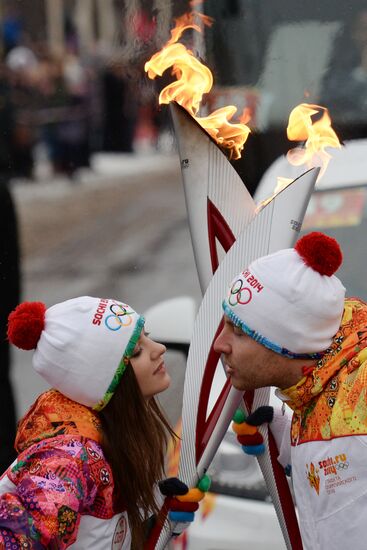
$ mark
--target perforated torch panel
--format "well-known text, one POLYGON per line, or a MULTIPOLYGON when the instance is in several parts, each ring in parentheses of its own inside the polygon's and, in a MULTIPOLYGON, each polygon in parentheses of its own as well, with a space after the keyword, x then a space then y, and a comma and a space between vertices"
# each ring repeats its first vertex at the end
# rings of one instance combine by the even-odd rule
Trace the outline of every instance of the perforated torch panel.
POLYGON ((211 143, 209 148, 208 197, 218 209, 228 224, 231 229, 236 239, 255 215, 255 210, 256 206, 244 183, 220 149, 215 144, 211 143))
POLYGON ((272 202, 263 210, 258 215, 238 238, 235 246, 229 250, 208 287, 204 297, 195 322, 188 358, 184 388, 182 425, 183 441, 182 439, 179 476, 191 487, 197 480, 195 448, 195 438, 197 413, 199 403, 200 389, 206 363, 213 339, 223 315, 221 304, 223 299, 227 292, 228 284, 239 271, 244 268, 254 259, 268 252, 269 236, 272 220, 274 203, 272 202))

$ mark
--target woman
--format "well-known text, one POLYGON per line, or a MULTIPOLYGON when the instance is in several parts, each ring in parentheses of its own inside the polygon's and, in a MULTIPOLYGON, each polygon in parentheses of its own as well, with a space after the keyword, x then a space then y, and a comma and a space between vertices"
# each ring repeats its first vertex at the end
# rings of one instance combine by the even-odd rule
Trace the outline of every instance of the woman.
POLYGON ((30 302, 19 305, 9 316, 8 339, 22 349, 35 349, 32 366, 53 388, 40 396, 19 424, 15 446, 19 455, 0 480, 0 548, 68 548, 97 550, 143 548, 146 520, 158 510, 156 484, 164 475, 164 454, 168 437, 175 436, 153 396, 167 389, 171 380, 164 363, 165 346, 155 342, 144 331, 144 319, 129 306, 116 300, 80 297, 47 308, 41 302, 30 302))

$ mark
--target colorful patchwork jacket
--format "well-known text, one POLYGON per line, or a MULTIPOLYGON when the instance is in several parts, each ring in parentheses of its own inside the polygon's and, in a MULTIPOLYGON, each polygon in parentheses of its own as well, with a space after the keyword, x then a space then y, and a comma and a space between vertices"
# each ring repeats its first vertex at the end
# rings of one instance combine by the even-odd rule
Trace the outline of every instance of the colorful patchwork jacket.
POLYGON ((113 509, 113 482, 111 470, 104 458, 100 443, 100 426, 98 418, 91 410, 70 400, 55 390, 51 390, 41 395, 20 423, 16 440, 16 449, 20 453, 16 461, 9 467, 0 480, 0 548, 15 550, 61 549, 86 550, 129 549, 131 540, 126 511, 117 512, 113 509))
POLYGON ((282 399, 293 409, 290 450, 292 467, 292 474, 304 550, 346 549, 363 550, 367 549, 367 305, 357 299, 347 299, 341 326, 329 349, 313 370, 296 385, 281 392, 282 399))

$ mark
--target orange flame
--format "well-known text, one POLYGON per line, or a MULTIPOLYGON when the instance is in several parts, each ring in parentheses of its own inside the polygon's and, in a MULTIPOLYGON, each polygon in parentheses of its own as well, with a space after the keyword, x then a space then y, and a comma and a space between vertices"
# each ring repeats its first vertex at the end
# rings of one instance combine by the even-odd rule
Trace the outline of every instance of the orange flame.
POLYGON ((262 201, 257 205, 256 210, 257 213, 261 211, 275 196, 285 189, 288 185, 294 181, 293 179, 287 178, 280 176, 278 177, 277 178, 277 183, 272 194, 267 198, 262 201))
POLYGON ((298 166, 306 163, 309 168, 316 166, 321 166, 320 173, 318 179, 324 174, 329 162, 332 157, 325 149, 328 147, 341 148, 340 142, 335 132, 331 126, 331 121, 327 108, 318 105, 302 103, 293 109, 290 114, 287 130, 288 139, 292 141, 305 141, 305 147, 292 149, 287 153, 287 160, 293 165, 298 166), (322 117, 314 122, 311 117, 322 113, 322 117))
POLYGON ((155 54, 151 58, 144 66, 149 78, 153 79, 157 76, 162 76, 165 70, 172 67, 172 74, 178 79, 164 88, 161 92, 159 98, 159 103, 167 104, 171 101, 175 101, 187 110, 193 117, 211 136, 221 146, 229 150, 231 158, 237 159, 241 157, 241 152, 250 132, 250 130, 243 121, 236 123, 229 122, 237 110, 234 106, 224 107, 216 110, 206 117, 198 117, 197 115, 204 94, 209 93, 213 85, 213 77, 209 68, 204 65, 182 44, 177 42, 181 37, 184 31, 190 28, 202 32, 200 27, 194 20, 198 16, 205 25, 212 25, 212 19, 202 14, 195 12, 185 14, 176 20, 175 28, 171 30, 171 37, 161 50, 155 54))
MULTIPOLYGON (((290 114, 287 130, 288 139, 292 141, 305 141, 305 146, 302 148, 298 147, 288 151, 287 158, 290 163, 295 166, 299 166, 305 163, 309 169, 316 166, 322 166, 317 181, 319 181, 325 172, 332 156, 325 149, 328 147, 340 148, 341 144, 335 132, 331 126, 331 120, 327 108, 318 105, 302 103, 293 109, 290 114), (322 113, 322 117, 315 121, 311 118, 322 113)), ((288 178, 278 177, 276 186, 272 195, 257 205, 257 211, 259 211, 267 204, 293 180, 288 178)))

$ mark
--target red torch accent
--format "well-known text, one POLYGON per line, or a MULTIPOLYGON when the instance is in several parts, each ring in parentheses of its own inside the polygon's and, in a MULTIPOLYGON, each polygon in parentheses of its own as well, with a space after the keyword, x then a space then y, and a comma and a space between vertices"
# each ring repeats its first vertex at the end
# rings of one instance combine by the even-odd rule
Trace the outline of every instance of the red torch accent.
POLYGON ((209 397, 213 379, 218 362, 221 355, 214 351, 213 344, 223 327, 223 320, 222 320, 213 339, 213 342, 208 357, 201 386, 198 411, 197 416, 196 441, 196 461, 198 464, 212 432, 217 422, 227 398, 231 385, 229 379, 225 384, 207 420, 206 419, 207 409, 209 397))
MULTIPOLYGON (((199 405, 196 438, 196 459, 198 463, 206 445, 209 437, 219 417, 229 392, 231 384, 229 378, 225 384, 220 395, 207 420, 206 415, 210 390, 216 367, 220 357, 213 349, 213 344, 209 353, 202 384, 199 405)), ((286 523, 292 550, 302 550, 302 543, 292 497, 284 471, 277 459, 278 450, 273 436, 269 428, 268 432, 269 440, 269 451, 276 484, 280 500, 283 504, 282 508, 286 523)), ((225 219, 208 197, 207 215, 208 219, 208 232, 210 252, 213 274, 214 274, 219 264, 216 242, 216 238, 223 248, 227 252, 235 242, 235 238, 225 219)), ((254 391, 246 391, 243 398, 248 412, 251 413, 253 404, 254 391)), ((223 325, 222 319, 214 338, 213 343, 222 329, 223 325)))
POLYGON ((228 224, 219 211, 208 197, 207 204, 208 233, 211 261, 213 274, 214 274, 219 265, 218 256, 216 245, 216 237, 226 253, 236 241, 235 237, 228 224))
MULTIPOLYGON (((212 432, 217 422, 227 398, 231 385, 228 379, 207 420, 206 419, 208 402, 213 379, 220 356, 213 348, 213 344, 223 327, 223 318, 214 337, 205 368, 201 388, 197 418, 196 441, 196 460, 198 464, 212 432)), ((229 226, 219 211, 208 197, 207 204, 208 234, 211 260, 213 273, 215 272, 219 264, 216 243, 216 238, 227 253, 235 241, 235 238, 229 226)))
POLYGON ((269 444, 269 449, 273 471, 279 497, 282 504, 282 509, 292 550, 303 550, 303 547, 293 500, 290 491, 287 479, 282 466, 280 464, 277 459, 279 452, 277 448, 275 439, 269 427, 268 434, 269 438, 268 442, 269 444))

